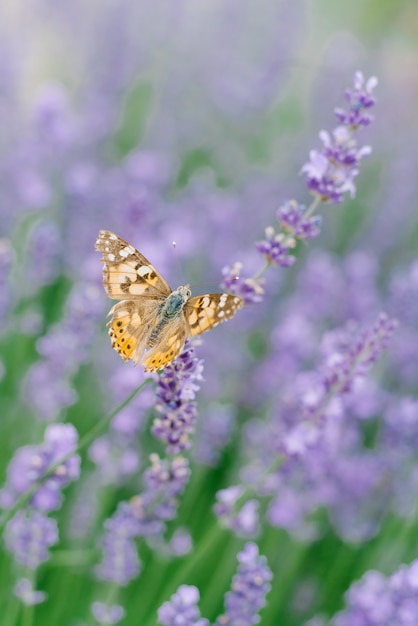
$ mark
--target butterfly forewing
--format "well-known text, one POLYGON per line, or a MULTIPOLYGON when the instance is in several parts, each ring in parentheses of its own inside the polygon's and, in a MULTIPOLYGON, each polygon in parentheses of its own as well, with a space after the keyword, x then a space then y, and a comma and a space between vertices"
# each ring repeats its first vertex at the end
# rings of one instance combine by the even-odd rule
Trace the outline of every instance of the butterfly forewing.
POLYGON ((237 310, 243 306, 243 300, 237 296, 226 294, 215 293, 190 298, 185 307, 185 316, 189 329, 188 336, 193 336, 201 334, 213 328, 222 322, 234 316, 237 310))
POLYGON ((103 270, 103 281, 108 297, 115 299, 133 299, 145 296, 157 298, 165 298, 172 292, 168 284, 146 258, 132 246, 120 237, 109 231, 101 230, 96 243, 96 250, 102 252, 103 270))
POLYGON ((228 294, 208 294, 189 298, 189 287, 180 287, 173 293, 168 284, 143 255, 127 242, 110 231, 102 230, 96 242, 96 250, 102 252, 104 287, 109 297, 120 301, 110 310, 111 319, 108 324, 112 347, 126 360, 140 361, 146 372, 153 372, 163 368, 174 360, 180 353, 187 338, 203 333, 233 316, 243 304, 242 298, 228 294))

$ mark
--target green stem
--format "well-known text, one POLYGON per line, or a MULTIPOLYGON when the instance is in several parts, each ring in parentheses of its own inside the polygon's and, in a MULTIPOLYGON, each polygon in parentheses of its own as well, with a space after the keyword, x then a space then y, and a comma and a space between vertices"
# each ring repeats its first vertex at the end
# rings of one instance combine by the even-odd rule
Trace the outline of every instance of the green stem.
POLYGON ((321 202, 321 200, 319 196, 315 196, 315 197, 311 204, 308 208, 303 215, 303 219, 304 221, 310 218, 315 212, 317 208, 321 202))
POLYGON ((44 480, 54 473, 58 468, 70 458, 85 448, 106 429, 116 415, 148 384, 154 379, 148 377, 144 382, 131 392, 128 397, 102 420, 98 422, 94 427, 81 438, 76 448, 63 456, 46 470, 42 476, 34 483, 29 490, 24 493, 18 498, 13 507, 3 513, 0 519, 0 531, 2 530, 9 519, 23 506, 29 501, 32 496, 42 484, 44 480))
POLYGON ((262 276, 265 272, 271 265, 271 261, 267 261, 264 267, 260 270, 252 277, 254 281, 255 280, 256 280, 262 276))
MULTIPOLYGON (((23 606, 22 619, 22 626, 32 626, 33 622, 34 612, 34 604, 26 604, 23 606)), ((28 574, 26 577, 31 582, 31 587, 35 592, 36 578, 36 570, 28 570, 28 574)))
MULTIPOLYGON (((90 444, 111 422, 116 415, 131 402, 132 399, 148 384, 154 380, 151 378, 147 378, 143 383, 133 390, 130 395, 107 416, 96 424, 92 429, 81 438, 77 447, 76 450, 66 455, 67 458, 71 456, 76 452, 79 452, 90 444)), ((60 466, 61 461, 56 464, 60 466)))

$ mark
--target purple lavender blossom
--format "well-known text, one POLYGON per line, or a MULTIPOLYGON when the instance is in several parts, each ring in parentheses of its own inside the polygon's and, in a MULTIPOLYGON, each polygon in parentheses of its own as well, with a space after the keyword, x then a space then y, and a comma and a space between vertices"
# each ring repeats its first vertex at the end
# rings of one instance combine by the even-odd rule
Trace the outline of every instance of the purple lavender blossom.
POLYGON ((225 626, 238 624, 242 626, 251 626, 259 622, 259 612, 265 605, 265 598, 271 587, 272 574, 264 556, 259 556, 258 548, 255 543, 247 543, 242 551, 237 556, 239 564, 237 572, 232 581, 231 591, 226 594, 225 604, 226 612, 217 619, 216 626, 225 626))
POLYGON ((85 361, 96 330, 97 321, 103 310, 103 304, 99 287, 95 283, 87 282, 75 286, 68 299, 66 313, 63 319, 49 330, 47 334, 39 339, 37 343, 38 352, 43 358, 32 365, 28 372, 24 381, 24 392, 27 403, 39 419, 51 421, 57 419, 61 410, 68 407, 76 401, 77 395, 71 383, 71 378, 77 371, 81 364, 85 361))
POLYGON ((199 600, 199 591, 196 587, 187 585, 181 585, 175 594, 173 594, 170 601, 164 603, 158 610, 158 621, 163 626, 209 626, 208 620, 201 618, 199 609, 197 605, 199 600))
POLYGON ((140 465, 140 459, 138 451, 131 438, 120 436, 104 436, 97 438, 89 448, 89 457, 96 465, 100 471, 100 482, 103 484, 119 484, 124 482, 128 476, 135 474, 138 470, 140 465))
POLYGON ((58 529, 56 520, 49 518, 44 514, 34 509, 25 509, 17 512, 13 518, 8 522, 5 532, 5 541, 7 549, 12 552, 16 560, 20 563, 33 570, 37 569, 39 565, 49 559, 49 548, 58 541, 58 529))
POLYGON ((22 578, 17 581, 14 590, 15 595, 27 606, 30 606, 39 604, 45 601, 47 597, 46 593, 34 589, 31 580, 24 578, 22 578))
POLYGON ((174 518, 177 510, 178 502, 177 498, 183 491, 190 477, 190 470, 186 459, 182 457, 176 457, 170 461, 161 459, 154 453, 151 457, 151 464, 145 474, 145 488, 143 493, 133 498, 128 502, 122 502, 113 516, 105 522, 105 533, 102 541, 103 555, 102 561, 97 568, 97 574, 99 578, 111 581, 124 586, 139 574, 140 565, 135 544, 133 538, 148 537, 154 538, 162 537, 168 521, 174 518))
POLYGON ((125 615, 125 611, 122 606, 117 604, 113 605, 108 605, 104 603, 100 602, 94 602, 91 607, 92 613, 97 623, 101 624, 105 626, 112 626, 116 624, 122 620, 125 615))
POLYGON ((377 86, 378 82, 376 77, 369 78, 366 83, 362 72, 357 71, 354 77, 354 89, 347 89, 345 93, 345 97, 349 105, 349 111, 337 107, 334 111, 339 122, 356 130, 360 126, 367 126, 373 121, 373 117, 365 111, 366 111, 375 105, 376 101, 372 94, 373 90, 377 86))
POLYGON ((190 447, 190 435, 194 433, 197 412, 194 393, 200 388, 196 381, 202 380, 203 362, 194 356, 194 350, 190 343, 186 342, 184 349, 177 359, 165 368, 158 378, 156 411, 160 414, 153 422, 152 433, 166 444, 168 454, 175 454, 190 447))
POLYGON ((255 244, 257 251, 261 254, 266 257, 268 263, 277 265, 284 268, 291 267, 297 259, 292 252, 296 246, 298 241, 303 241, 318 236, 320 232, 320 227, 321 220, 320 216, 310 216, 305 206, 299 204, 294 200, 290 200, 282 205, 277 212, 277 216, 280 226, 280 230, 277 234, 272 226, 267 227, 265 231, 266 235, 265 240, 260 241, 255 244))
POLYGON ((418 584, 418 561, 414 561, 409 565, 403 565, 393 574, 387 578, 377 571, 368 571, 361 580, 353 584, 346 595, 347 608, 340 612, 331 622, 333 626, 385 626, 392 624, 399 626, 412 626, 416 623, 418 608, 417 588, 418 584))
POLYGON ((256 248, 259 253, 266 257, 268 263, 275 264, 281 267, 291 267, 297 258, 289 253, 295 248, 296 244, 294 237, 281 233, 276 234, 273 227, 269 226, 265 230, 266 239, 256 243, 256 248))
POLYGON ((280 207, 277 212, 277 218, 283 231, 290 234, 296 239, 301 241, 313 238, 318 236, 320 232, 321 217, 316 215, 306 217, 307 211, 305 206, 297 203, 295 200, 289 200, 280 207))
POLYGON ((216 514, 224 526, 234 531, 235 534, 240 537, 252 538, 258 535, 259 529, 259 513, 258 515, 259 502, 255 499, 248 499, 238 506, 238 502, 245 492, 243 488, 239 486, 231 486, 231 487, 218 491, 216 495, 217 501, 214 510, 216 514))
POLYGON ((9 280, 13 259, 13 252, 11 244, 7 239, 0 239, 0 321, 3 326, 7 313, 10 301, 10 295, 9 280))
POLYGON ((361 159, 371 153, 371 149, 368 145, 358 149, 357 143, 353 136, 353 132, 361 126, 367 125, 372 119, 370 115, 363 113, 363 109, 368 109, 376 103, 370 94, 377 84, 377 79, 372 78, 367 81, 365 90, 362 90, 364 80, 362 74, 357 72, 354 79, 354 91, 346 91, 346 98, 350 106, 348 113, 336 108, 336 115, 341 124, 333 131, 332 136, 326 131, 321 131, 319 136, 323 144, 322 151, 312 150, 310 154, 310 161, 305 164, 300 171, 307 175, 307 188, 324 202, 340 203, 347 192, 354 198, 356 189, 353 181, 359 172, 359 163, 361 159))
POLYGON ((211 406, 202 417, 199 423, 198 435, 194 450, 194 457, 198 462, 213 466, 217 466, 223 450, 231 439, 233 429, 236 417, 234 407, 227 405, 223 405, 219 403, 211 406))
POLYGON ((323 385, 326 393, 346 393, 351 389, 354 381, 359 377, 363 377, 370 368, 376 361, 381 353, 387 346, 398 324, 396 320, 390 318, 382 312, 373 326, 364 330, 358 338, 353 341, 352 332, 345 333, 337 341, 337 345, 333 342, 332 348, 328 349, 328 354, 325 366, 323 370, 323 385))
POLYGON ((47 427, 45 434, 44 443, 37 446, 25 446, 18 450, 9 465, 7 482, 0 494, 1 503, 4 508, 11 508, 19 497, 29 491, 36 483, 40 483, 31 499, 32 506, 41 511, 50 511, 58 508, 61 503, 61 490, 71 482, 79 477, 80 469, 80 458, 78 454, 70 454, 77 449, 78 434, 75 428, 70 424, 54 424, 47 427), (54 464, 67 455, 70 455, 44 480, 43 477, 54 464))
POLYGON ((59 269, 58 256, 61 245, 58 229, 55 223, 51 221, 46 221, 37 223, 30 234, 28 245, 27 274, 28 284, 30 289, 35 290, 44 285, 51 283, 56 277, 59 269))
POLYGON ((117 513, 111 519, 105 522, 105 533, 102 541, 103 559, 96 569, 96 573, 99 579, 109 581, 121 586, 127 585, 132 580, 138 576, 141 568, 141 563, 138 557, 135 543, 131 538, 133 531, 130 510, 126 510, 126 507, 119 506, 117 513))
POLYGON ((234 295, 241 297, 245 303, 256 303, 262 301, 264 290, 262 286, 264 283, 264 279, 258 278, 241 278, 240 273, 242 269, 242 263, 237 262, 231 267, 226 265, 222 270, 223 279, 221 284, 221 288, 234 295))

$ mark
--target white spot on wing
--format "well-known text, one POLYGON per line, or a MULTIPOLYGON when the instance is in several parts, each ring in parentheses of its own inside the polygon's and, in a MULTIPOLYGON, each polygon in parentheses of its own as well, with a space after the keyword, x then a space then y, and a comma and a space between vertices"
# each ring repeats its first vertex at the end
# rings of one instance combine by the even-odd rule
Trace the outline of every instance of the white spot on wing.
POLYGON ((137 270, 139 275, 142 277, 143 277, 151 273, 152 271, 150 267, 146 265, 144 265, 137 270))

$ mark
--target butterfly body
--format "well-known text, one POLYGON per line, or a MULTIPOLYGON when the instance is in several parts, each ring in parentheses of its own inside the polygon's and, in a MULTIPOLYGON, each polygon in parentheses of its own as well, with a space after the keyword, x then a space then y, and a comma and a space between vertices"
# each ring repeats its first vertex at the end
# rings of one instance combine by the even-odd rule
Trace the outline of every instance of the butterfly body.
POLYGON ((173 320, 183 315, 183 310, 185 305, 191 294, 190 289, 184 286, 180 286, 177 290, 173 291, 161 305, 157 324, 152 332, 148 343, 148 347, 151 347, 155 345, 164 327, 173 320))
POLYGON ((108 296, 119 301, 110 311, 111 319, 108 325, 112 346, 125 360, 132 359, 136 364, 139 360, 146 371, 155 371, 166 366, 179 355, 187 338, 203 333, 229 318, 243 305, 242 298, 228 294, 208 294, 192 297, 189 286, 180 286, 173 292, 164 279, 141 253, 121 238, 109 231, 100 231, 95 249, 103 253, 103 283, 108 296))

